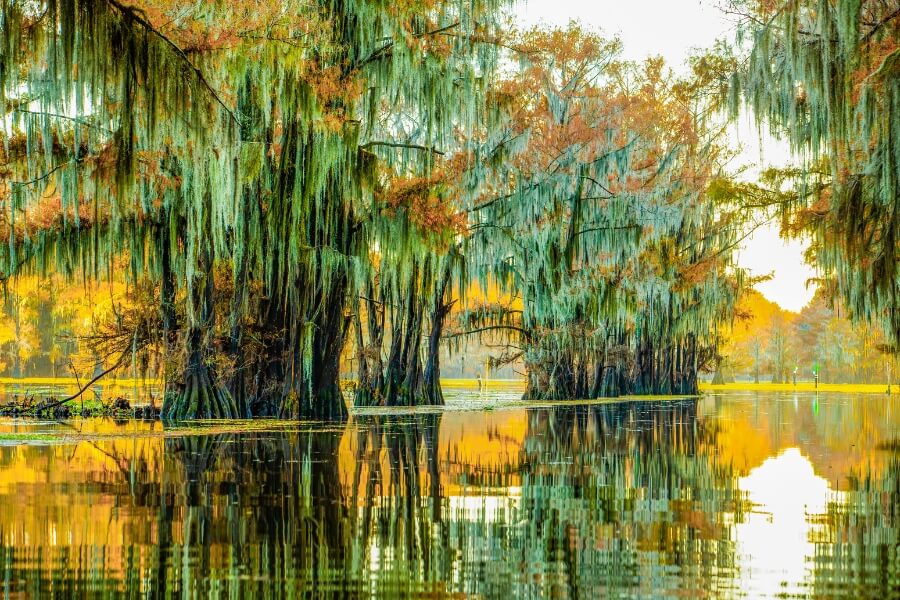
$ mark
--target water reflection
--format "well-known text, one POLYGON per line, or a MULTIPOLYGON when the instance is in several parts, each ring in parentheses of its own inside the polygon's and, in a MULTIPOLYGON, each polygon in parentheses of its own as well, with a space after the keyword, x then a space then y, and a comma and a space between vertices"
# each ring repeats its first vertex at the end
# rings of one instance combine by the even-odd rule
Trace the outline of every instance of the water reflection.
POLYGON ((900 504, 900 465, 894 455, 896 423, 883 398, 822 396, 814 409, 811 397, 730 395, 693 400, 394 415, 361 413, 344 426, 301 425, 260 430, 239 424, 189 432, 164 430, 156 423, 81 422, 71 425, 0 422, 0 431, 15 431, 29 442, 0 445, 0 555, 6 596, 66 596, 393 597, 414 595, 496 597, 893 597, 898 595, 898 508, 900 504))

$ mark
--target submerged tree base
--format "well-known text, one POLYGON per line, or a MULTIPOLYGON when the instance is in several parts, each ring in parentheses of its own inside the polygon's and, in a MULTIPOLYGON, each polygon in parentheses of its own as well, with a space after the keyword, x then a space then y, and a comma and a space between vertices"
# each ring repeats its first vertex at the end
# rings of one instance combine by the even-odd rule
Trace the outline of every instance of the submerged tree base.
POLYGON ((357 387, 354 396, 354 407, 405 407, 428 406, 441 406, 445 404, 442 390, 439 385, 426 383, 422 385, 416 385, 412 391, 404 385, 392 388, 388 386, 374 387, 365 385, 357 387))
POLYGON ((313 396, 305 392, 302 396, 293 391, 284 399, 279 417, 287 419, 306 419, 326 421, 344 421, 348 419, 349 413, 339 384, 334 384, 325 387, 313 396))
POLYGON ((216 382, 207 366, 193 368, 186 376, 184 389, 178 393, 167 394, 163 404, 161 416, 162 420, 223 419, 236 419, 242 416, 232 395, 223 387, 216 382))
POLYGON ((624 395, 646 396, 695 396, 700 394, 697 375, 689 374, 671 378, 653 379, 641 377, 626 377, 617 369, 607 369, 604 375, 589 386, 582 381, 575 385, 560 385, 558 381, 552 382, 530 379, 522 399, 528 401, 547 401, 590 400, 606 398, 617 398, 624 395))

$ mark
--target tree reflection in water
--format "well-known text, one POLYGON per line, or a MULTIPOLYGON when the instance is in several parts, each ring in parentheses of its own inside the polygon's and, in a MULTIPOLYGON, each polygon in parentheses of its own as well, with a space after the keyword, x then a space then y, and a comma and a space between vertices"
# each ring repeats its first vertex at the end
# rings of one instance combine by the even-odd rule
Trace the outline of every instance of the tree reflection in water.
POLYGON ((900 598, 900 460, 894 457, 880 475, 859 474, 851 480, 851 489, 838 495, 829 502, 825 515, 816 516, 824 526, 816 540, 810 568, 813 573, 811 591, 817 597, 900 598))
POLYGON ((523 522, 528 524, 521 537, 522 556, 546 575, 556 576, 551 585, 553 594, 597 596, 624 594, 700 595, 711 590, 721 592, 731 587, 734 565, 734 546, 724 522, 739 519, 743 506, 730 469, 717 464, 706 452, 712 446, 709 434, 697 420, 695 400, 666 403, 624 403, 596 406, 571 406, 530 411, 523 481, 523 522))
MULTIPOLYGON (((698 414, 697 400, 559 406, 487 413, 357 414, 348 425, 302 425, 285 430, 108 438, 45 446, 0 447, 0 552, 5 593, 30 596, 92 596, 369 597, 478 595, 484 597, 597 597, 741 595, 748 581, 737 527, 753 509, 738 486, 742 476, 720 452, 721 422, 698 414)), ((900 463, 894 461, 879 474, 859 473, 851 489, 832 496, 825 514, 808 516, 817 521, 803 594, 830 596, 896 595, 900 463)))

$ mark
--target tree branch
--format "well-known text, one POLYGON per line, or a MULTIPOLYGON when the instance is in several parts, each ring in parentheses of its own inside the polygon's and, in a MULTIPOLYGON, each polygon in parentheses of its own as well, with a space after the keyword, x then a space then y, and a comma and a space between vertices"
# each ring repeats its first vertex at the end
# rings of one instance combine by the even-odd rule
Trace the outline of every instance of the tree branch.
POLYGON ((227 106, 213 86, 209 83, 200 69, 193 64, 183 49, 163 33, 154 27, 139 9, 124 5, 117 0, 107 0, 107 2, 125 17, 132 20, 158 38, 173 50, 186 64, 194 73, 201 85, 207 89, 214 99, 226 112, 234 123, 240 125, 239 121, 233 111, 227 106))
POLYGON ((362 149, 367 150, 375 146, 379 146, 395 148, 404 148, 413 149, 431 152, 435 154, 443 156, 445 152, 435 149, 436 148, 417 144, 411 144, 390 142, 384 141, 371 141, 359 147, 362 149))
POLYGON ((861 41, 863 44, 868 43, 881 28, 892 20, 900 16, 900 7, 899 7, 872 27, 863 37, 861 41))
POLYGON ((95 128, 108 133, 114 133, 112 130, 95 124, 84 118, 60 114, 40 111, 35 111, 18 108, 14 108, 13 112, 38 116, 42 116, 67 120, 89 127, 95 128))
MULTIPOLYGON (((372 52, 367 57, 356 64, 353 68, 348 70, 348 74, 353 72, 368 64, 377 60, 383 56, 390 54, 392 49, 395 44, 395 40, 390 40, 372 52)), ((462 23, 457 21, 449 25, 437 29, 419 33, 414 35, 414 39, 419 39, 425 37, 444 33, 457 27, 462 23)))
POLYGON ((514 331, 521 334, 526 338, 530 337, 529 331, 521 327, 510 325, 493 325, 491 326, 487 326, 471 330, 449 334, 443 337, 449 339, 479 333, 487 331, 506 330, 514 331))
POLYGON ((83 159, 72 159, 72 160, 64 162, 54 167, 49 171, 40 176, 28 181, 21 182, 19 181, 14 181, 10 182, 12 186, 26 187, 47 179, 54 173, 59 170, 73 163, 82 162, 83 159))
POLYGON ((132 350, 129 348, 121 354, 119 359, 114 365, 97 375, 86 384, 77 392, 75 394, 57 401, 48 405, 40 407, 42 411, 54 408, 79 397, 97 381, 118 368, 124 363, 127 356, 132 350))

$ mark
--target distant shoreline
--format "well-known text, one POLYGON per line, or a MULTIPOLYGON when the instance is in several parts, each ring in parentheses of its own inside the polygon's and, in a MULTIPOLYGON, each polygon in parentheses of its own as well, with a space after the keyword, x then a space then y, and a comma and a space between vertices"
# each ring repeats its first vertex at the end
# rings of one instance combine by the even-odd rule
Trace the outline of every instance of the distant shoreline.
MULTIPOLYGON (((701 392, 714 392, 721 391, 725 392, 738 391, 785 392, 827 392, 887 394, 888 383, 869 384, 825 383, 820 382, 817 387, 812 381, 803 381, 796 384, 789 383, 785 384, 741 382, 715 385, 701 382, 699 386, 701 392)), ((891 386, 892 395, 900 393, 900 384, 894 382, 891 386)))

